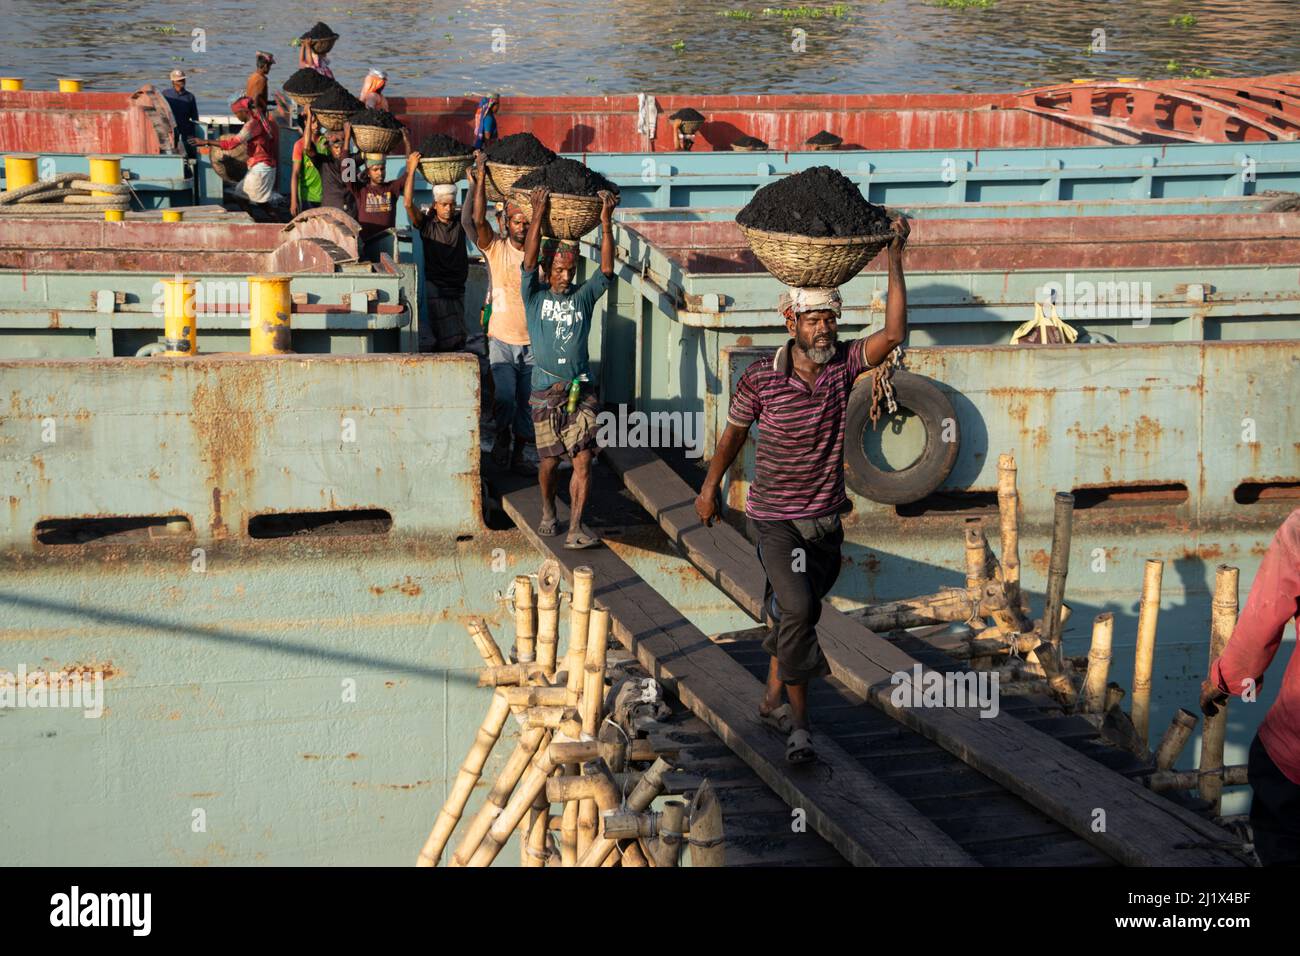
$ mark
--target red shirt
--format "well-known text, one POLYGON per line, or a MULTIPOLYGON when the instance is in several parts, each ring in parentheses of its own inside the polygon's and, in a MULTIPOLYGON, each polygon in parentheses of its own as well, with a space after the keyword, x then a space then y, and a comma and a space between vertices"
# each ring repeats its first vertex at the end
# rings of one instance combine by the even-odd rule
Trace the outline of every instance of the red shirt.
MULTIPOLYGON (((1257 690, 1280 645, 1285 627, 1293 619, 1300 628, 1300 508, 1291 513, 1276 534, 1262 562, 1250 590, 1246 605, 1222 654, 1211 666, 1209 681, 1223 691, 1235 695, 1242 694, 1244 681, 1254 679, 1257 690)), ((1292 783, 1300 785, 1300 655, 1292 650, 1278 695, 1259 728, 1260 741, 1270 758, 1292 783)))
POLYGON ((843 463, 844 427, 849 396, 855 378, 870 367, 865 358, 865 338, 837 344, 834 357, 822 369, 812 390, 794 371, 790 353, 794 341, 779 349, 772 362, 760 361, 750 365, 739 381, 728 412, 728 421, 745 429, 757 421, 759 432, 756 450, 755 476, 747 497, 746 513, 757 520, 779 520, 817 517, 835 512, 847 504, 843 463))
POLYGON ((223 149, 232 149, 242 143, 247 143, 248 158, 246 163, 250 167, 260 164, 268 165, 274 167, 278 165, 278 152, 279 130, 275 122, 257 113, 251 113, 248 121, 238 135, 221 138, 218 142, 223 149))
POLYGON ((397 199, 404 191, 405 177, 398 178, 378 185, 368 183, 353 189, 356 199, 356 219, 362 228, 361 235, 362 239, 368 239, 389 228, 394 227, 397 209, 397 199))

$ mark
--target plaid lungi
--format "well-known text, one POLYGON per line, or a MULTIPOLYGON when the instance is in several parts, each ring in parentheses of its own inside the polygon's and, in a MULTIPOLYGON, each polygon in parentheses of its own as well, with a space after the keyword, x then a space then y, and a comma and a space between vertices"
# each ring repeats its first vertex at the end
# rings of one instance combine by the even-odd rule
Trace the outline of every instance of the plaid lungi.
POLYGON ((594 390, 588 385, 582 385, 576 410, 572 413, 567 412, 568 385, 562 382, 545 389, 531 392, 529 402, 531 419, 534 425, 538 457, 572 457, 582 451, 596 448, 598 430, 597 421, 598 405, 594 390))

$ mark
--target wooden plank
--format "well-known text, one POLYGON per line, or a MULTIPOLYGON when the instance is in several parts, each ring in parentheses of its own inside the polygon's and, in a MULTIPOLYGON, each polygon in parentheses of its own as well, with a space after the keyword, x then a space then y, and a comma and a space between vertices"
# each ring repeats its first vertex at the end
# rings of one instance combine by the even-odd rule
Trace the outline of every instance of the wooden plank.
MULTIPOLYGON (((919 661, 825 602, 817 636, 834 674, 848 688, 905 725, 922 734, 1123 864, 1143 866, 1164 865, 1186 866, 1245 865, 1225 847, 1241 845, 1235 836, 1124 777, 1109 772, 1065 745, 1004 712, 988 720, 972 708, 897 708, 890 699, 892 674, 910 674, 919 661), (1093 830, 1096 810, 1105 811, 1105 830, 1099 833, 1093 830)), ((604 453, 627 487, 691 561, 705 576, 755 619, 759 621, 765 577, 752 545, 724 520, 706 529, 694 512, 695 492, 654 453, 643 449, 606 448, 604 453)))
POLYGON ((791 807, 805 810, 810 826, 854 865, 978 865, 957 844, 825 737, 818 741, 818 762, 802 766, 791 765, 784 758, 784 738, 763 724, 756 713, 762 685, 696 628, 607 547, 571 552, 560 547, 561 538, 542 538, 535 532, 540 516, 540 491, 534 486, 506 495, 503 504, 508 514, 545 556, 556 558, 568 578, 576 566, 587 565, 594 570, 596 604, 610 611, 615 635, 661 683, 699 717, 791 807))

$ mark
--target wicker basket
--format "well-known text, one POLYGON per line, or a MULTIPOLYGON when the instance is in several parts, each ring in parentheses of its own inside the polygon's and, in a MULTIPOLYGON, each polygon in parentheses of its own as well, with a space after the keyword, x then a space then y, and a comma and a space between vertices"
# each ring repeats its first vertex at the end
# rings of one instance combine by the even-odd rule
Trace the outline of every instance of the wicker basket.
POLYGON ((505 201, 511 193, 514 183, 525 175, 540 167, 534 166, 515 166, 487 161, 485 165, 487 177, 486 184, 486 197, 493 201, 505 201))
POLYGON ((740 225, 741 230, 754 254, 770 274, 788 286, 818 288, 830 288, 842 285, 864 268, 892 240, 892 232, 873 236, 834 238, 820 238, 765 231, 740 225))
POLYGON ((353 111, 313 110, 313 115, 319 122, 322 128, 329 131, 340 131, 350 116, 354 115, 353 111))
POLYGON ((306 41, 314 52, 319 55, 326 55, 331 52, 339 36, 336 34, 328 37, 314 39, 306 41))
POLYGON ((232 150, 224 150, 219 146, 213 145, 208 147, 210 163, 213 169, 223 182, 231 184, 239 183, 247 173, 247 144, 241 143, 232 150))
POLYGON ((322 90, 315 93, 293 93, 285 90, 285 95, 289 97, 300 109, 308 109, 314 101, 326 91, 322 90))
MULTIPOLYGON (((599 225, 603 199, 598 196, 580 196, 568 194, 552 193, 547 204, 547 216, 542 225, 543 235, 563 240, 579 240, 599 225)), ((532 211, 528 190, 513 189, 511 201, 522 208, 531 222, 532 211)))
POLYGON ((396 130, 372 126, 354 126, 352 128, 354 139, 360 151, 364 153, 380 153, 387 154, 393 151, 401 141, 402 135, 400 128, 396 130))
POLYGON ((439 157, 422 157, 419 164, 420 171, 429 185, 456 184, 463 178, 467 169, 474 162, 473 154, 466 154, 461 156, 439 157))

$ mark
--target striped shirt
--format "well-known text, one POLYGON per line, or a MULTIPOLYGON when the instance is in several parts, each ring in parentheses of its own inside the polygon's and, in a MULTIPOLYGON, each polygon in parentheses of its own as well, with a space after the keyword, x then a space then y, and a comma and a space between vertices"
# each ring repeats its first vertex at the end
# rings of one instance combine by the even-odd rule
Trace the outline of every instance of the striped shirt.
POLYGON ((837 345, 834 357, 822 369, 812 390, 794 371, 790 356, 793 340, 777 351, 772 362, 756 362, 743 373, 729 406, 728 421, 742 428, 758 423, 755 476, 748 493, 746 513, 756 520, 784 520, 817 517, 835 512, 847 505, 843 463, 844 428, 849 395, 855 378, 870 367, 865 356, 865 338, 837 345))

